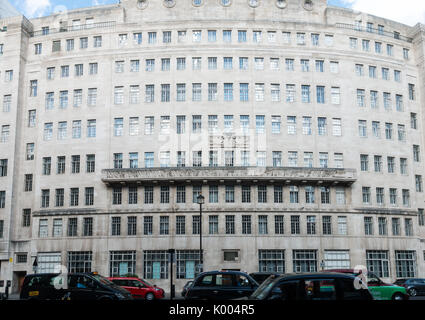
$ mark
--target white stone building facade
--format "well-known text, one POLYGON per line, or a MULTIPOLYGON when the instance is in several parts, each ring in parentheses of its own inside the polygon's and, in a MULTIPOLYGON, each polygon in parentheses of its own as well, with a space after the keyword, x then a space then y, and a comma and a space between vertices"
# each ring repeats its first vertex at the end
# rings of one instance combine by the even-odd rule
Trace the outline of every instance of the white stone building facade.
POLYGON ((412 27, 359 12, 327 6, 325 0, 178 0, 174 1, 122 0, 120 4, 81 9, 30 20, 22 16, 0 20, 0 136, 0 280, 11 280, 15 293, 24 274, 33 272, 33 262, 37 260, 37 272, 52 272, 60 264, 72 271, 96 271, 105 276, 133 273, 169 290, 170 276, 167 249, 176 249, 174 276, 177 291, 196 274, 199 260, 199 206, 195 201, 200 192, 205 198, 202 215, 203 270, 236 269, 247 271, 303 272, 364 265, 387 281, 408 277, 425 277, 424 192, 424 71, 425 27, 420 24, 412 27))

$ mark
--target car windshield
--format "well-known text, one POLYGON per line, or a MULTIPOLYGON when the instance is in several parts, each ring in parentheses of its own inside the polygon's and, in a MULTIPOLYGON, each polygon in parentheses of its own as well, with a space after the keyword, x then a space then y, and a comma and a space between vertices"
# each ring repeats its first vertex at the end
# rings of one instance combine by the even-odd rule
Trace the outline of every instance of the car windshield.
POLYGON ((275 277, 272 276, 268 278, 254 291, 250 297, 250 298, 255 299, 261 300, 266 298, 272 289, 275 283, 275 277))
POLYGON ((92 275, 92 277, 96 279, 98 281, 103 284, 113 286, 117 286, 112 282, 110 281, 106 278, 102 276, 98 275, 92 275))
POLYGON ((147 281, 143 279, 143 282, 148 286, 153 287, 154 285, 147 281))
POLYGON ((394 284, 399 285, 404 283, 407 281, 404 279, 398 279, 400 280, 396 280, 394 283, 394 284))
POLYGON ((370 272, 367 275, 367 283, 370 284, 380 284, 382 281, 374 274, 370 272))

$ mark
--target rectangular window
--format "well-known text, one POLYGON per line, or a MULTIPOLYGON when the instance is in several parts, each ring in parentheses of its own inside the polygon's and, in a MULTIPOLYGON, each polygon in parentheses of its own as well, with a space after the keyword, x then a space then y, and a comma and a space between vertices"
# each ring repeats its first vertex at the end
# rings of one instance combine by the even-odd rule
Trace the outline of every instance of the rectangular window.
POLYGON ((224 83, 224 101, 233 101, 233 83, 224 83))
POLYGON ((249 101, 249 84, 247 83, 240 83, 240 101, 249 101))
POLYGON ((418 162, 422 161, 420 159, 420 146, 418 145, 413 145, 413 158, 414 162, 418 162))
POLYGON ((260 235, 264 235, 268 234, 268 216, 264 215, 260 215, 259 217, 258 215, 258 232, 260 235))
POLYGON ((261 134, 265 133, 265 116, 263 115, 257 115, 256 118, 256 132, 257 134, 261 134))
POLYGON ((394 236, 398 236, 401 235, 400 218, 392 218, 392 233, 394 236))
POLYGON ((293 250, 293 272, 316 272, 317 270, 317 250, 293 250))
POLYGON ((70 206, 78 206, 79 204, 79 188, 71 188, 70 191, 70 206))
POLYGON ((325 250, 324 255, 324 268, 325 270, 336 269, 346 269, 350 267, 350 254, 348 250, 325 250))
POLYGON ((371 217, 364 217, 364 223, 365 235, 373 235, 373 218, 371 217))
POLYGON ((299 191, 297 186, 291 186, 289 187, 290 203, 299 203, 299 191))
POLYGON ((68 221, 68 229, 67 236, 70 237, 76 237, 78 234, 78 218, 69 218, 68 221))
POLYGON ((225 218, 225 230, 226 234, 235 234, 235 216, 233 215, 226 215, 225 218))
POLYGON ((169 233, 169 217, 167 216, 160 216, 160 229, 159 234, 162 235, 168 235, 169 233))
POLYGON ((151 216, 144 216, 143 223, 143 234, 146 235, 152 235, 153 231, 153 217, 151 216))
POLYGON ((242 234, 251 234, 251 216, 247 215, 242 215, 242 234))
POLYGON ((301 99, 303 103, 310 103, 310 85, 302 85, 301 88, 301 99))
POLYGON ((259 264, 259 272, 270 272, 285 273, 285 250, 258 250, 259 264))
POLYGON ((235 201, 235 191, 234 186, 225 186, 225 202, 228 203, 234 203, 235 201))
POLYGON ((162 58, 161 61, 161 71, 170 71, 170 58, 162 58))
POLYGON ((293 235, 300 234, 300 216, 291 216, 290 221, 291 219, 291 234, 293 235))
POLYGON ((90 206, 94 205, 94 188, 92 187, 86 187, 85 190, 85 204, 86 206, 90 206))
POLYGON ((218 186, 209 186, 209 203, 218 203, 218 186))
POLYGON ((153 251, 149 250, 143 252, 144 256, 143 259, 144 263, 144 267, 143 278, 148 279, 167 279, 168 277, 169 254, 165 251, 153 251))
MULTIPOLYGON (((46 219, 40 219, 39 224, 39 237, 42 238, 48 237, 48 220, 46 219)), ((3 227, 3 222, 2 224, 2 229, 3 227)), ((1 230, 2 232, 3 235, 3 230, 1 230)))
POLYGON ((416 277, 416 271, 417 267, 416 262, 416 252, 414 251, 397 251, 396 249, 395 253, 396 275, 397 278, 412 278, 416 277))
POLYGON ((121 234, 121 218, 119 217, 112 217, 111 224, 111 235, 114 236, 120 236, 121 234))
POLYGON ((316 234, 316 216, 307 216, 307 233, 308 235, 312 235, 316 234))
POLYGON ((146 85, 145 88, 145 102, 150 103, 154 102, 154 96, 155 92, 154 89, 154 85, 146 85))
POLYGON ((171 39, 172 41, 171 37, 172 35, 171 31, 164 31, 163 34, 163 43, 171 43, 171 39))
POLYGON ((185 216, 176 216, 176 234, 179 235, 184 235, 185 233, 185 216))

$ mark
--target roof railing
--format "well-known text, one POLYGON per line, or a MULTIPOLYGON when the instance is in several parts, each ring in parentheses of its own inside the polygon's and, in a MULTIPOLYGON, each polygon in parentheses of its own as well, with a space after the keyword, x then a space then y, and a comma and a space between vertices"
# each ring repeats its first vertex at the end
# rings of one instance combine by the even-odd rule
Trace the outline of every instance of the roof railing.
POLYGON ((88 24, 78 25, 67 26, 67 25, 62 26, 59 28, 39 30, 33 32, 29 35, 32 37, 47 36, 47 35, 60 33, 67 32, 72 32, 84 30, 99 29, 112 28, 116 26, 116 22, 114 21, 108 21, 106 22, 92 23, 88 24))

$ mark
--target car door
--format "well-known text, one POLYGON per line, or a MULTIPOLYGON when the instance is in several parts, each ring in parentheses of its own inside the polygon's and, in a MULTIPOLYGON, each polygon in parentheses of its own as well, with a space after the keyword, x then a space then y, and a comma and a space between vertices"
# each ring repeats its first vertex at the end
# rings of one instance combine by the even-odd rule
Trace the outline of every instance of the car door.
POLYGON ((89 294, 91 290, 87 288, 84 284, 84 279, 82 275, 71 275, 69 276, 68 277, 68 292, 67 299, 74 301, 75 300, 79 301, 80 300, 88 300, 89 294))
POLYGON ((283 280, 276 284, 270 291, 266 299, 269 300, 273 300, 292 301, 301 300, 303 296, 300 293, 300 288, 301 288, 299 280, 283 280))
POLYGON ((367 277, 367 285, 374 298, 377 300, 382 300, 387 299, 386 295, 387 293, 384 287, 381 286, 382 282, 374 273, 370 272, 368 272, 367 277))
POLYGON ((102 293, 101 289, 93 280, 88 277, 84 275, 73 275, 69 276, 68 275, 69 300, 94 300, 99 298, 102 293))
POLYGON ((137 280, 127 280, 128 285, 125 289, 129 291, 135 299, 136 298, 141 299, 145 297, 146 293, 146 286, 141 282, 137 280))
POLYGON ((372 296, 368 289, 361 283, 359 283, 359 287, 356 288, 352 279, 337 279, 337 300, 373 300, 372 296))
POLYGON ((232 296, 233 299, 237 298, 246 297, 250 296, 253 293, 255 286, 246 276, 235 274, 234 277, 235 290, 233 291, 232 296))
POLYGON ((425 279, 416 279, 416 281, 415 285, 417 288, 417 293, 421 295, 424 295, 425 293, 425 279))
POLYGON ((234 274, 226 273, 221 273, 216 275, 215 287, 211 289, 211 298, 214 299, 227 300, 232 299, 237 297, 237 289, 238 289, 235 284, 236 279, 234 274))
POLYGON ((216 290, 215 278, 216 276, 212 274, 202 275, 199 279, 196 280, 194 284, 189 290, 187 294, 188 299, 189 298, 200 299, 210 299, 212 294, 212 290, 216 290))
POLYGON ((311 279, 304 279, 304 294, 305 300, 311 301, 322 300, 337 300, 336 291, 336 283, 335 279, 329 278, 313 278, 311 279))

